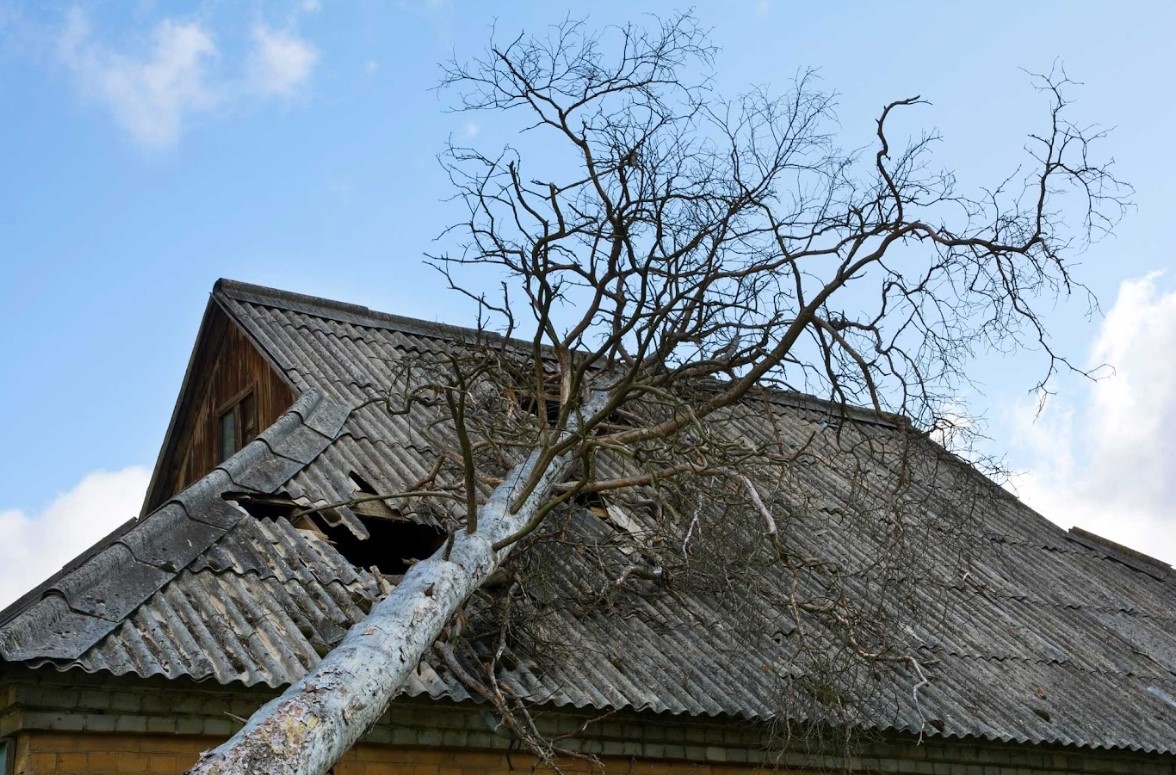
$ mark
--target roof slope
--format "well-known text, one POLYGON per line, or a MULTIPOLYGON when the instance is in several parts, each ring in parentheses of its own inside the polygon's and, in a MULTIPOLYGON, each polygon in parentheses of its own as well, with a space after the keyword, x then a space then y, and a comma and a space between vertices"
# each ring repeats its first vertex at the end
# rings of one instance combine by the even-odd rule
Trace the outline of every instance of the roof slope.
MULTIPOLYGON (((213 295, 302 393, 294 407, 256 441, 156 512, 121 529, 0 615, 0 656, 6 661, 90 670, 281 686, 297 678, 360 617, 379 593, 379 579, 347 562, 335 549, 283 521, 252 518, 221 496, 227 491, 282 492, 320 502, 346 500, 354 490, 350 472, 358 472, 380 492, 393 492, 425 474, 432 451, 420 432, 427 415, 393 416, 363 401, 398 378, 395 364, 403 358, 426 357, 465 332, 314 298, 221 281, 213 295)), ((929 536, 909 572, 934 582, 917 587, 929 614, 902 634, 927 667, 895 663, 884 668, 883 687, 866 701, 857 722, 870 727, 936 734, 1176 753, 1176 590, 1163 563, 1144 562, 1084 536, 1072 537, 1009 497, 996 491, 972 527, 973 555, 965 577, 944 577, 943 570, 956 567, 958 546, 929 536)), ((782 708, 779 680, 797 651, 788 634, 787 616, 768 594, 744 602, 761 621, 779 619, 780 636, 749 639, 741 621, 746 615, 705 594, 631 595, 624 611, 554 609, 550 622, 575 649, 575 657, 537 667, 524 657, 504 679, 517 691, 559 705, 766 718, 782 708)), ((864 566, 886 549, 871 535, 838 518, 852 485, 832 467, 802 466, 793 484, 809 515, 792 526, 792 540, 847 567, 864 566)), ((542 561, 555 566, 553 594, 571 599, 605 577, 573 552, 547 552, 542 561)), ((466 700, 462 687, 425 663, 406 691, 466 700)), ((819 425, 822 417, 794 403, 774 432, 797 445, 819 425)), ((608 526, 583 514, 571 516, 578 540, 607 543, 608 526)), ((733 432, 757 439, 766 431, 755 411, 742 411, 728 417, 733 432)), ((969 470, 954 470, 951 476, 980 479, 969 470)), ((782 581, 765 575, 763 590, 782 581)))

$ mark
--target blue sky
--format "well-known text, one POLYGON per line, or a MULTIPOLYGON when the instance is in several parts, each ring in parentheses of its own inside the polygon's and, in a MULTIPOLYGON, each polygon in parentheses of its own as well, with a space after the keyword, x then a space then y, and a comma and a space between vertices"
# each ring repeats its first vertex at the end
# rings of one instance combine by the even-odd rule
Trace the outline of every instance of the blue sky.
MULTIPOLYGON (((52 566, 134 511, 163 434, 210 288, 222 276, 332 297, 412 316, 462 323, 462 310, 420 258, 452 216, 444 177, 434 158, 449 135, 496 145, 504 139, 481 117, 447 113, 445 98, 433 91, 442 59, 479 52, 493 22, 501 31, 535 30, 570 13, 603 25, 682 7, 663 2, 482 3, 450 1, 122 2, 64 3, 0 0, 0 386, 0 566, 31 555, 52 566)), ((818 67, 825 87, 838 93, 844 145, 866 144, 881 104, 918 93, 933 103, 912 116, 910 128, 938 128, 945 138, 937 159, 958 171, 964 187, 1015 168, 1025 133, 1042 125, 1044 103, 1022 70, 1047 71, 1057 59, 1083 87, 1075 93, 1078 118, 1116 127, 1106 147, 1135 191, 1136 207, 1114 237, 1085 253, 1081 275, 1102 299, 1107 318, 1086 319, 1082 303, 1050 313, 1059 344, 1078 359, 1114 358, 1120 377, 1097 385, 1067 380, 1035 423, 1030 359, 986 359, 977 366, 983 389, 971 406, 986 415, 993 448, 1024 472, 1020 491, 1033 505, 1065 525, 1077 522, 1176 561, 1176 530, 1166 508, 1176 494, 1176 432, 1176 367, 1166 366, 1176 342, 1176 278, 1159 273, 1174 262, 1168 234, 1176 160, 1172 145, 1175 6, 1169 3, 994 2, 980 3, 800 3, 732 0, 695 9, 719 46, 719 86, 734 91, 751 84, 784 84, 800 67, 818 67)), ((31 584, 43 566, 30 564, 16 571, 31 584)))

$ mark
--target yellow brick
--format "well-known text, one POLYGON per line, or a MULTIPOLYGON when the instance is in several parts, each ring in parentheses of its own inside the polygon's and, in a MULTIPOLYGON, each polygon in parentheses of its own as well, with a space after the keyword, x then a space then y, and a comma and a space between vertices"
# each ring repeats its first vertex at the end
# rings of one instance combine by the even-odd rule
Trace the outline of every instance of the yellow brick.
MULTIPOLYGON (((371 746, 365 746, 355 750, 355 757, 352 761, 359 763, 380 763, 389 764, 409 761, 407 751, 390 748, 382 748, 371 746)), ((362 767, 356 771, 363 772, 362 767)))
POLYGON ((135 735, 123 734, 114 734, 112 735, 104 735, 101 743, 104 749, 108 751, 119 752, 133 752, 138 753, 141 749, 141 741, 139 737, 135 735))
POLYGON ((507 764, 503 755, 491 753, 469 752, 470 753, 459 752, 454 755, 454 761, 464 767, 483 767, 488 770, 492 768, 496 769, 507 770, 507 764))
POLYGON ((146 773, 158 773, 162 775, 177 775, 184 772, 190 765, 195 763, 195 757, 190 758, 157 754, 152 754, 148 757, 146 773))
POLYGON ((35 734, 28 737, 28 751, 33 752, 43 751, 54 752, 66 752, 84 750, 77 747, 82 736, 65 736, 54 734, 35 734))
POLYGON ((120 755, 117 761, 116 771, 120 773, 144 773, 148 772, 148 765, 149 757, 138 753, 125 753, 120 755))
POLYGON ((91 772, 108 773, 112 773, 117 771, 118 762, 120 757, 125 754, 106 751, 92 751, 88 753, 87 766, 91 772))
MULTIPOLYGON (((210 737, 107 733, 91 734, 24 733, 18 739, 18 763, 28 775, 104 775, 116 773, 149 773, 153 775, 180 775, 196 761, 201 752, 215 746, 220 741, 210 737)), ((501 752, 419 747, 363 745, 347 753, 336 769, 338 775, 516 775, 533 764, 533 756, 517 751, 509 759, 501 752)), ((758 771, 751 765, 711 765, 668 760, 631 760, 620 756, 604 760, 604 775, 751 775, 758 771)), ((584 760, 569 758, 559 763, 568 773, 600 775, 600 770, 584 760)))
POLYGON ((84 771, 87 763, 87 756, 85 753, 73 752, 64 752, 58 754, 58 771, 64 773, 80 772, 84 771))
POLYGON ((40 775, 40 773, 55 773, 57 770, 57 755, 54 753, 34 752, 30 751, 29 755, 24 759, 25 767, 24 772, 30 775, 40 775))

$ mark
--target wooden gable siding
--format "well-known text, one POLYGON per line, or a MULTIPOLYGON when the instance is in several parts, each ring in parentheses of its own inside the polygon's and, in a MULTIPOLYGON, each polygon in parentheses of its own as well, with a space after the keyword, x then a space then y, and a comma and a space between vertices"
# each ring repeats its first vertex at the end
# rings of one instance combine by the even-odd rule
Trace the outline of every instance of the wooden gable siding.
POLYGON ((149 497, 148 509, 154 508, 210 471, 219 463, 219 415, 229 403, 251 390, 257 407, 257 433, 272 424, 295 401, 294 391, 256 348, 254 344, 215 302, 208 311, 209 319, 193 358, 183 394, 156 473, 156 482, 149 497))

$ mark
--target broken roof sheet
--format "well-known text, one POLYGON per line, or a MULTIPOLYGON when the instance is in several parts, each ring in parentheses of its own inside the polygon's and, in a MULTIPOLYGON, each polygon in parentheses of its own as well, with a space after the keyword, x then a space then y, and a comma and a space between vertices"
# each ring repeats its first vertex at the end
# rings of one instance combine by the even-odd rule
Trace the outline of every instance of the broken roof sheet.
MULTIPOLYGON (((5 661, 98 671, 278 687, 299 678, 379 596, 381 580, 345 560, 332 546, 282 520, 255 519, 222 496, 227 492, 283 493, 315 502, 345 501, 355 491, 350 472, 357 472, 385 493, 423 476, 432 452, 418 430, 422 418, 391 415, 362 402, 397 379, 397 360, 425 356, 468 332, 369 311, 365 308, 222 281, 214 297, 302 393, 294 407, 242 451, 154 513, 126 525, 0 615, 0 655, 5 661)), ((1176 605, 1164 565, 1140 563, 1083 535, 1075 539, 1001 492, 976 520, 966 577, 917 586, 932 616, 912 622, 904 636, 925 667, 900 661, 881 668, 883 688, 863 702, 856 722, 872 729, 1176 753, 1176 605)), ((750 600, 761 620, 780 619, 782 636, 748 640, 738 613, 704 594, 631 596, 623 616, 609 610, 557 610, 550 621, 577 650, 574 657, 536 667, 524 657, 503 679, 516 691, 553 704, 765 719, 781 711, 780 676, 795 654, 785 615, 769 597, 750 600)), ((867 567, 880 551, 874 539, 838 517, 851 486, 831 466, 799 466, 794 487, 811 512, 792 526, 797 543, 849 568, 867 567)), ((554 593, 572 598, 601 573, 569 551, 544 555, 557 569, 554 593)), ((406 689, 408 694, 469 699, 462 687, 426 661, 406 689)), ((930 537, 911 567, 929 578, 954 564, 956 547, 930 537)), ((820 424, 800 400, 775 432, 798 441, 820 424)), ((601 522, 581 512, 570 517, 581 541, 603 540, 601 522)), ((730 416, 731 429, 755 439, 764 422, 752 412, 730 416)))

